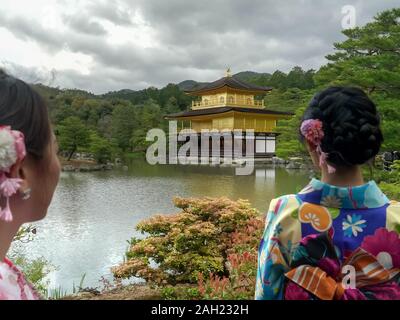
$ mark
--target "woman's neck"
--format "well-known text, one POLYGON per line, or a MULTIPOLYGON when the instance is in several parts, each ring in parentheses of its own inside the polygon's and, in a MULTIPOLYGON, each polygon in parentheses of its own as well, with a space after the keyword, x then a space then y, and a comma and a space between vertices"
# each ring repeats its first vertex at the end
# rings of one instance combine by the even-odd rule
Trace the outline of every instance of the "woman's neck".
POLYGON ((321 181, 328 184, 340 187, 357 186, 365 184, 362 172, 360 166, 357 166, 351 169, 347 169, 341 170, 339 167, 334 174, 329 174, 326 170, 322 170, 321 181))

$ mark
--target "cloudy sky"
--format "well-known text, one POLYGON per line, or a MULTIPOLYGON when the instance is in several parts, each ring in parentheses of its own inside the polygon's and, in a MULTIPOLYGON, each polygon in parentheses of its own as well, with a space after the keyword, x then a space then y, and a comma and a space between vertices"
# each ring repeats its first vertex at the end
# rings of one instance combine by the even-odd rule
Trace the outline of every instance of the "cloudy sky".
POLYGON ((140 89, 152 86, 160 87, 172 82, 176 83, 188 79, 210 81, 221 77, 228 66, 235 72, 249 70, 261 72, 272 72, 277 69, 288 71, 295 65, 315 69, 325 63, 324 55, 332 51, 332 43, 344 39, 341 34, 343 14, 342 7, 346 5, 354 5, 357 26, 369 21, 378 11, 399 6, 399 0, 288 0, 284 1, 268 0, 84 0, 0 0, 0 66, 28 81, 38 82, 71 88, 79 88, 99 93, 126 88, 140 89))

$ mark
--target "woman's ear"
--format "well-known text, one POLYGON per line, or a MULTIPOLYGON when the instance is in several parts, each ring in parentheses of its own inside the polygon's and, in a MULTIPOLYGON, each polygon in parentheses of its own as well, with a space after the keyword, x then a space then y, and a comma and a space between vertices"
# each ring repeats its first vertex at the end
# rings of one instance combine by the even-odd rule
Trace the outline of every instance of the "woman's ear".
POLYGON ((316 167, 319 167, 319 157, 316 150, 318 148, 315 145, 306 140, 305 142, 306 144, 307 150, 309 153, 313 163, 316 167))
POLYGON ((313 145, 313 144, 306 140, 307 141, 305 141, 308 152, 311 153, 316 152, 316 149, 317 147, 313 145))
POLYGON ((21 178, 22 170, 22 162, 24 161, 18 160, 17 161, 17 162, 11 166, 8 176, 11 178, 21 178))
POLYGON ((26 190, 30 188, 29 183, 27 177, 28 176, 27 171, 28 170, 25 164, 25 160, 18 160, 11 168, 9 173, 9 177, 12 178, 20 179, 20 192, 24 192, 26 190))

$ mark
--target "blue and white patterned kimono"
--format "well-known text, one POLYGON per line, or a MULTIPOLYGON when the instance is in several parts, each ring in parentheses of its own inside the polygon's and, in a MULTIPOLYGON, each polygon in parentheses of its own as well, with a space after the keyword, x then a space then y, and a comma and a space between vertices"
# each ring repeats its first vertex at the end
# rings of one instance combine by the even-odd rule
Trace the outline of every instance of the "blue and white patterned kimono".
POLYGON ((400 296, 400 288, 394 287, 400 268, 400 203, 388 199, 373 181, 357 187, 336 187, 314 179, 298 194, 283 196, 272 200, 267 214, 264 233, 259 247, 258 266, 255 298, 260 300, 273 299, 298 299, 302 298, 312 299, 316 298, 339 299, 344 297, 340 281, 339 265, 353 263, 363 275, 357 283, 357 291, 347 292, 345 297, 372 298, 384 298, 382 285, 390 284, 393 294, 390 298, 400 296), (371 284, 381 286, 379 293, 370 288, 371 284), (369 269, 373 266, 379 267, 372 275, 369 269), (353 258, 363 256, 355 262, 353 258), (377 278, 377 270, 380 272, 377 278))

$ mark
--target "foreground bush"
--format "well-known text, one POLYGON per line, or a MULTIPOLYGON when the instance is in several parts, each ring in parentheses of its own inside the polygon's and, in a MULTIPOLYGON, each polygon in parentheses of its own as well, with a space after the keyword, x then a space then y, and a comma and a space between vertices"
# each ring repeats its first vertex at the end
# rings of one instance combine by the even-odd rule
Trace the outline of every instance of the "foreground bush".
MULTIPOLYGON (((228 276, 221 277, 215 274, 211 274, 206 279, 203 274, 199 274, 198 287, 199 294, 198 298, 203 299, 226 299, 230 300, 237 299, 254 299, 257 264, 257 251, 260 240, 262 236, 264 223, 262 219, 258 218, 253 218, 248 221, 247 226, 241 228, 231 234, 232 246, 227 252, 228 254, 227 260, 228 276)), ((188 294, 177 298, 189 298, 188 294)))
POLYGON ((167 298, 241 298, 246 299, 253 295, 254 289, 258 244, 261 237, 263 223, 258 211, 252 208, 248 202, 243 200, 233 201, 226 198, 218 198, 188 199, 176 198, 173 203, 183 211, 172 215, 159 215, 139 223, 136 229, 148 235, 143 239, 133 238, 124 263, 112 270, 116 278, 139 277, 145 279, 148 283, 162 286, 164 294, 167 298))

